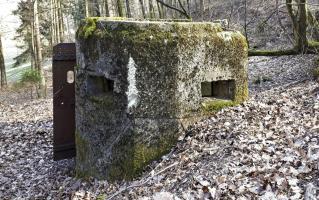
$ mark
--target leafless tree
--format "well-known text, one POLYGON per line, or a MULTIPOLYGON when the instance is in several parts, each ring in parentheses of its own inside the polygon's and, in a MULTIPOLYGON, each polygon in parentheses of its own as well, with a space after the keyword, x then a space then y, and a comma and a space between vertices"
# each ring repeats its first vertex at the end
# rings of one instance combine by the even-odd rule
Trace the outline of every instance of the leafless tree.
POLYGON ((36 68, 38 71, 41 77, 41 82, 40 80, 39 88, 38 97, 45 97, 46 95, 46 82, 44 74, 44 70, 42 64, 42 47, 40 35, 39 15, 38 8, 38 0, 34 0, 33 3, 33 7, 34 25, 34 33, 35 53, 37 62, 36 63, 36 68))
POLYGON ((293 25, 294 38, 296 51, 301 52, 301 53, 306 51, 308 47, 307 32, 307 28, 308 24, 307 19, 307 10, 306 5, 307 1, 305 0, 286 0, 286 4, 288 12, 291 18, 293 25))
POLYGON ((4 56, 2 44, 2 36, 0 32, 0 84, 1 88, 5 87, 7 85, 6 72, 5 64, 4 60, 4 56))

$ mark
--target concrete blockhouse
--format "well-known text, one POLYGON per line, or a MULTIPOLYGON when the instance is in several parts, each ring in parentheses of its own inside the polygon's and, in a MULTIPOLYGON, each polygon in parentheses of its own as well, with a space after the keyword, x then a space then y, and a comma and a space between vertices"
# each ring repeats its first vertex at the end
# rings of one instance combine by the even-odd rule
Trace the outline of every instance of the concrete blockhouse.
POLYGON ((210 23, 182 22, 170 22, 115 20, 103 18, 89 18, 82 24, 77 33, 76 105, 76 144, 77 148, 76 165, 77 174, 81 177, 93 176, 102 179, 116 180, 121 179, 130 179, 139 174, 148 163, 159 158, 166 153, 175 145, 180 134, 191 124, 225 106, 231 106, 242 102, 248 98, 247 73, 247 44, 245 38, 239 32, 223 30, 220 24, 210 23))

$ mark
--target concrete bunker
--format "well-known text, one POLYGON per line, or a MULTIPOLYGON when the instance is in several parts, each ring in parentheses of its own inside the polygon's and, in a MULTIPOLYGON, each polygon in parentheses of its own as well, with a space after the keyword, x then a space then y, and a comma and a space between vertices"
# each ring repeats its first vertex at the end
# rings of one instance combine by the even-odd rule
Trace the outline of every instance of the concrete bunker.
POLYGON ((143 168, 153 160, 158 159, 175 145, 179 136, 188 126, 197 121, 223 107, 240 103, 247 99, 248 95, 247 72, 247 42, 240 32, 223 30, 220 24, 212 23, 115 20, 104 18, 88 18, 80 27, 77 33, 76 107, 76 144, 77 148, 76 165, 77 175, 81 177, 93 176, 102 179, 116 180, 121 179, 130 179, 142 172, 143 168))

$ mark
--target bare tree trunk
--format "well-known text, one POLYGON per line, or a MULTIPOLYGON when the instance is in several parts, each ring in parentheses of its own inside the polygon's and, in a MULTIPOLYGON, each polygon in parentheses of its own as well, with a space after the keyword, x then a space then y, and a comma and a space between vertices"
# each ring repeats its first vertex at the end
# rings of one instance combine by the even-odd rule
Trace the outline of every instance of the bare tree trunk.
POLYGON ((29 19, 31 36, 30 47, 31 64, 31 68, 34 69, 35 69, 38 64, 36 55, 35 54, 36 49, 35 40, 34 20, 34 12, 33 7, 34 9, 34 5, 32 1, 33 0, 28 0, 28 4, 31 9, 30 8, 29 15, 29 19))
POLYGON ((157 3, 156 1, 158 10, 159 18, 162 19, 164 18, 163 8, 158 1, 157 3))
POLYGON ((5 87, 7 85, 6 72, 4 58, 2 44, 2 40, 1 36, 2 37, 0 33, 0 84, 1 88, 5 87))
POLYGON ((131 18, 140 19, 144 18, 143 9, 142 5, 140 0, 126 0, 127 10, 127 16, 131 18))
POLYGON ((52 46, 53 46, 58 43, 60 43, 64 41, 65 34, 64 33, 64 22, 63 13, 62 9, 61 0, 51 0, 51 7, 52 29, 52 46))
POLYGON ((155 14, 154 9, 153 0, 149 0, 149 17, 152 18, 150 19, 155 18, 155 14))
POLYGON ((191 10, 190 0, 187 0, 187 6, 188 12, 191 16, 192 15, 191 10))
POLYGON ((41 77, 41 80, 39 84, 39 90, 38 97, 46 97, 46 83, 44 74, 44 70, 42 64, 42 54, 41 43, 40 34, 39 21, 38 4, 38 0, 34 0, 33 8, 34 16, 34 22, 35 36, 36 40, 35 41, 37 62, 38 61, 36 68, 38 71, 41 77))
POLYGON ((245 8, 244 17, 244 27, 245 35, 248 46, 249 47, 248 31, 247 28, 247 0, 244 0, 244 10, 245 8))
POLYGON ((31 29, 32 38, 31 45, 32 45, 31 52, 31 59, 32 57, 31 62, 32 66, 31 67, 32 69, 36 69, 38 65, 38 62, 36 54, 36 49, 35 38, 35 34, 34 25, 32 21, 31 24, 32 22, 31 29))
POLYGON ((58 0, 54 0, 54 7, 55 27, 54 26, 56 37, 56 44, 60 42, 61 40, 60 30, 59 21, 58 6, 58 0))
POLYGON ((61 0, 57 0, 57 10, 58 20, 57 24, 59 27, 59 39, 60 37, 59 43, 63 42, 64 40, 64 22, 62 9, 61 0))
POLYGON ((204 18, 204 10, 205 12, 204 4, 204 0, 200 0, 200 17, 203 22, 204 18))
POLYGON ((294 42, 290 35, 289 33, 288 35, 288 33, 285 26, 283 24, 280 17, 280 11, 279 4, 280 6, 279 1, 280 0, 276 0, 276 13, 277 21, 280 27, 281 28, 285 35, 287 35, 288 38, 291 44, 294 44, 294 42))
POLYGON ((124 5, 124 0, 117 0, 118 15, 120 17, 125 17, 125 15, 124 8, 125 10, 124 5))
POLYGON ((144 0, 139 0, 140 4, 140 5, 142 9, 143 18, 147 18, 146 17, 145 5, 143 1, 144 0))
POLYGON ((100 17, 101 16, 100 9, 100 5, 98 1, 99 0, 93 0, 92 11, 94 17, 100 17))
POLYGON ((104 4, 105 14, 106 17, 110 17, 109 5, 108 0, 104 0, 104 4))
POLYGON ((296 0, 296 2, 292 2, 294 1, 292 0, 286 0, 286 4, 288 12, 292 20, 293 26, 295 44, 295 48, 298 52, 302 53, 306 51, 308 47, 307 32, 307 28, 308 24, 307 19, 307 7, 306 5, 307 1, 305 0, 296 0), (297 10, 294 10, 294 8, 293 3, 297 3, 297 10))
POLYGON ((86 15, 84 16, 89 17, 90 17, 89 6, 90 3, 89 0, 85 0, 85 11, 86 15))
POLYGON ((53 47, 56 43, 56 39, 55 26, 55 11, 54 0, 50 0, 51 14, 51 44, 53 47))
POLYGON ((131 6, 130 1, 131 1, 131 3, 134 3, 133 0, 127 0, 126 1, 127 15, 128 18, 132 18, 131 7, 131 6))
POLYGON ((195 10, 197 13, 198 9, 198 2, 195 0, 195 10))

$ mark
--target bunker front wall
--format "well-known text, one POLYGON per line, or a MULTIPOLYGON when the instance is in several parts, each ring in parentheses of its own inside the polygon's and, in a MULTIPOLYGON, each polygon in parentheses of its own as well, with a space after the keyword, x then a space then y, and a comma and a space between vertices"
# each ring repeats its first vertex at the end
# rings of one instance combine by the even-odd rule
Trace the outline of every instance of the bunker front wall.
POLYGON ((207 23, 114 21, 98 18, 89 18, 82 24, 77 33, 77 59, 78 63, 76 85, 76 136, 77 154, 76 163, 78 176, 83 177, 93 176, 102 179, 116 180, 121 179, 131 179, 140 173, 147 164, 168 152, 175 145, 180 133, 191 124, 206 114, 203 109, 203 100, 201 89, 202 83, 220 80, 234 80, 234 91, 231 101, 238 103, 243 101, 248 97, 247 80, 247 45, 245 39, 240 33, 223 31, 219 24, 207 23))

